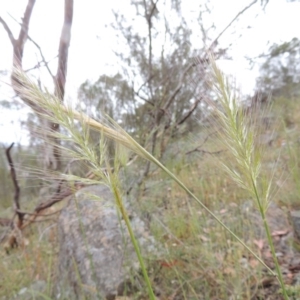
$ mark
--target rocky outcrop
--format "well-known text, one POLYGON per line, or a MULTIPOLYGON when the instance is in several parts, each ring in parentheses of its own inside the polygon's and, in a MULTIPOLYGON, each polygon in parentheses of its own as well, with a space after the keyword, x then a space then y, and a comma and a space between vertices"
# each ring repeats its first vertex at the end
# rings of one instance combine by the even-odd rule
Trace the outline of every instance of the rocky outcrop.
MULTIPOLYGON (((134 277, 134 272, 139 271, 139 264, 127 230, 124 221, 118 213, 115 206, 115 201, 108 187, 100 185, 85 188, 76 193, 75 197, 71 200, 69 204, 61 213, 58 223, 58 236, 60 248, 59 251, 57 281, 55 295, 56 299, 82 299, 85 297, 88 299, 114 299, 115 296, 123 293, 127 283, 134 277)), ((158 253, 154 238, 149 233, 146 228, 145 224, 130 208, 129 202, 124 204, 129 212, 132 226, 137 239, 144 254, 150 255, 154 255, 158 253)))

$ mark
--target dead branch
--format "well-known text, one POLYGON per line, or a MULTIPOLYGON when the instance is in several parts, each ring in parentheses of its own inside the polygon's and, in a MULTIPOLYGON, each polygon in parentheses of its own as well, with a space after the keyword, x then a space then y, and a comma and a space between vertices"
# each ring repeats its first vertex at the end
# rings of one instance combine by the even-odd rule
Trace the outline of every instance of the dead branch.
MULTIPOLYGON (((20 208, 20 200, 19 202, 20 191, 14 166, 10 153, 10 151, 14 144, 13 142, 6 150, 6 154, 9 164, 11 172, 11 176, 14 184, 15 189, 14 200, 14 209, 15 213, 12 219, 6 218, 0 218, 0 226, 10 227, 10 235, 6 231, 0 239, 0 243, 6 238, 5 248, 8 254, 10 249, 15 247, 19 245, 20 241, 17 234, 21 235, 21 231, 26 227, 32 223, 37 221, 36 218, 41 216, 47 218, 40 221, 47 221, 49 216, 59 213, 61 209, 54 212, 42 216, 42 212, 57 203, 67 198, 72 195, 78 190, 85 186, 85 185, 81 183, 77 183, 72 187, 67 187, 62 190, 62 186, 65 180, 61 180, 58 184, 54 195, 47 200, 41 203, 36 207, 32 213, 30 212, 22 211, 20 208), (18 222, 14 223, 15 216, 19 217, 18 218, 18 222)), ((89 174, 89 177, 94 177, 89 174)))
MULTIPOLYGON (((60 209, 59 209, 51 213, 43 214, 39 216, 41 217, 47 217, 52 216, 56 214, 62 210, 64 208, 60 209)), ((24 214, 25 215, 31 216, 35 216, 37 214, 35 213, 34 213, 26 211, 17 210, 17 212, 20 212, 24 214)), ((23 218, 26 220, 29 220, 25 218, 23 218)))
POLYGON ((39 50, 40 54, 40 55, 42 59, 42 61, 48 72, 52 78, 54 81, 55 79, 55 78, 49 67, 48 63, 45 58, 43 54, 42 50, 38 43, 36 43, 29 35, 28 38, 36 47, 39 50))
POLYGON ((210 51, 216 46, 219 39, 224 33, 238 18, 241 15, 247 10, 253 6, 259 0, 255 0, 252 2, 238 13, 231 21, 219 34, 214 40, 211 44, 209 48, 207 49, 210 51))
MULTIPOLYGON (((6 155, 10 168, 11 176, 14 186, 15 190, 14 197, 14 204, 15 210, 20 210, 20 203, 19 199, 20 193, 20 187, 19 187, 17 178, 13 161, 10 154, 10 150, 11 150, 14 144, 13 142, 6 150, 6 155)), ((20 228, 22 226, 23 222, 24 214, 20 212, 17 212, 18 220, 18 225, 16 225, 20 228)))
MULTIPOLYGON (((231 26, 243 13, 249 9, 255 4, 256 4, 258 0, 255 0, 241 10, 229 23, 217 36, 210 45, 204 55, 204 57, 198 57, 193 65, 194 66, 198 65, 198 64, 202 65, 206 65, 209 63, 209 59, 207 56, 207 54, 211 52, 215 49, 218 44, 218 41, 220 38, 231 26)), ((222 56, 226 51, 225 49, 221 49, 218 51, 213 53, 215 58, 216 59, 222 56)))
POLYGON ((192 114, 195 110, 200 102, 201 102, 202 99, 201 98, 195 101, 195 102, 187 113, 183 116, 181 120, 179 120, 176 124, 176 126, 183 124, 192 114))
POLYGON ((213 132, 207 135, 204 140, 201 144, 201 145, 198 146, 192 150, 189 151, 184 154, 188 155, 194 152, 199 152, 207 154, 212 154, 210 155, 218 154, 225 151, 226 150, 221 150, 213 152, 208 151, 201 149, 203 146, 211 136, 217 133, 216 131, 214 132, 213 132))
MULTIPOLYGON (((3 218, 1 224, 3 226, 9 226, 12 230, 7 239, 6 246, 5 244, 4 249, 5 247, 7 254, 11 248, 17 247, 20 241, 18 238, 19 237, 20 229, 22 226, 24 222, 24 213, 16 211, 20 210, 20 203, 19 199, 20 193, 20 187, 19 187, 17 178, 13 161, 10 154, 10 150, 11 150, 14 144, 13 142, 6 150, 6 155, 10 168, 11 177, 12 179, 15 190, 14 197, 14 207, 15 213, 12 219, 11 220, 3 218), (17 223, 14 223, 14 219, 16 215, 18 218, 17 223)), ((1 243, 7 236, 8 231, 3 234, 3 235, 0 240, 1 243)))
POLYGON ((27 6, 24 15, 22 19, 22 23, 20 24, 21 28, 17 39, 14 38, 12 32, 6 22, 0 17, 0 21, 2 24, 10 39, 11 43, 13 47, 13 71, 11 75, 11 79, 12 87, 17 95, 29 106, 36 112, 41 112, 41 108, 35 103, 30 99, 21 94, 22 89, 26 88, 20 82, 15 74, 15 69, 22 69, 22 62, 23 58, 24 46, 27 40, 28 36, 29 25, 31 17, 35 2, 35 0, 28 0, 27 6))
MULTIPOLYGON (((58 184, 55 192, 53 196, 52 196, 47 200, 41 203, 35 208, 33 213, 23 212, 30 216, 30 218, 26 219, 26 223, 24 223, 21 229, 25 228, 26 227, 32 223, 35 222, 36 218, 41 216, 46 217, 50 216, 59 212, 60 210, 57 211, 46 215, 41 215, 42 212, 47 209, 51 207, 55 204, 66 199, 70 196, 75 194, 76 192, 77 191, 86 186, 88 185, 80 182, 76 182, 72 187, 67 187, 62 190, 62 186, 65 181, 66 180, 61 180, 58 184)), ((96 175, 91 171, 84 176, 84 178, 93 179, 96 175)), ((72 160, 67 166, 66 169, 69 169, 71 163, 75 161, 76 160, 72 160)), ((137 158, 135 157, 135 158, 130 160, 128 164, 130 164, 137 158)), ((111 171, 114 172, 113 168, 111 171)), ((105 170, 102 171, 105 172, 105 170)))
POLYGON ((4 28, 7 33, 12 45, 16 44, 15 43, 15 39, 12 33, 12 32, 7 24, 2 18, 0 15, 0 24, 1 22, 4 28))
MULTIPOLYGON (((53 79, 55 87, 55 94, 62 102, 64 97, 67 70, 68 52, 71 36, 71 31, 73 16, 73 0, 65 0, 64 21, 60 38, 58 54, 58 63, 56 75, 53 75, 43 54, 39 45, 34 40, 29 37, 28 33, 31 16, 34 6, 36 0, 28 0, 26 9, 20 25, 21 27, 18 38, 16 40, 7 24, 0 16, 0 21, 7 33, 13 47, 13 71, 11 77, 12 87, 18 96, 37 113, 42 113, 41 108, 28 97, 27 97, 21 92, 28 87, 23 86, 17 78, 16 73, 17 68, 23 70, 22 65, 24 46, 28 38, 38 48, 43 61, 49 73, 53 79)), ((59 145, 60 141, 52 136, 45 135, 46 145, 45 164, 47 168, 57 170, 61 168, 59 145)), ((44 120, 45 132, 50 131, 59 131, 59 124, 44 120)))
POLYGON ((158 0, 154 3, 152 0, 152 6, 150 10, 150 12, 148 12, 147 5, 146 1, 144 0, 145 16, 146 21, 147 21, 149 45, 148 63, 149 65, 149 89, 151 97, 152 99, 153 97, 152 85, 151 82, 153 77, 152 76, 153 71, 152 58, 153 54, 152 53, 152 28, 153 24, 152 23, 152 19, 154 15, 156 8, 157 10, 156 6, 158 2, 158 0))
POLYGON ((47 69, 47 65, 48 67, 50 61, 52 61, 52 60, 57 58, 57 56, 54 57, 54 58, 47 60, 49 61, 44 61, 43 59, 37 62, 36 65, 35 65, 32 67, 25 70, 23 71, 26 73, 32 70, 39 69, 42 65, 43 62, 44 66, 46 66, 47 69))
POLYGON ((23 53, 25 44, 28 36, 29 26, 30 21, 32 12, 35 4, 35 0, 28 0, 28 3, 22 21, 22 25, 18 38, 15 43, 14 48, 14 67, 19 67, 19 63, 23 64, 22 63, 23 53))
POLYGON ((141 85, 137 91, 136 92, 133 88, 133 90, 135 94, 136 95, 141 99, 146 102, 153 106, 155 106, 153 102, 140 95, 139 93, 143 87, 147 85, 155 76, 153 75, 154 74, 150 75, 148 79, 141 85))
MULTIPOLYGON (((15 39, 9 27, 5 21, 0 17, 0 21, 8 35, 10 40, 13 47, 13 67, 22 69, 22 61, 24 48, 28 35, 29 25, 31 17, 35 2, 35 0, 28 0, 28 1, 22 22, 21 27, 18 38, 15 39)), ((39 107, 29 99, 21 96, 20 91, 22 86, 16 78, 14 71, 13 70, 11 77, 12 82, 12 86, 17 95, 19 95, 24 102, 28 105, 35 111, 39 111, 39 107)))
POLYGON ((185 153, 187 154, 187 155, 192 153, 193 152, 199 152, 205 154, 216 155, 226 151, 228 150, 223 150, 215 151, 213 152, 200 149, 197 148, 193 150, 185 153))
POLYGON ((66 188, 62 191, 60 191, 60 188, 57 188, 57 192, 49 199, 41 203, 35 208, 33 213, 30 214, 30 218, 26 219, 21 229, 23 229, 35 221, 37 217, 41 216, 41 213, 55 204, 62 201, 66 199, 77 191, 85 186, 85 185, 81 183, 78 183, 73 187, 66 188))
MULTIPOLYGON (((48 63, 45 58, 43 54, 42 50, 38 43, 33 40, 30 36, 30 35, 27 34, 27 38, 32 42, 39 51, 40 55, 42 59, 41 63, 42 62, 43 62, 48 72, 54 81, 55 78, 50 69, 48 65, 48 63)), ((10 16, 11 18, 22 27, 25 25, 19 22, 11 15, 10 16)), ((31 69, 25 71, 25 72, 36 68, 41 64, 39 63, 38 62, 37 66, 31 69)))
POLYGON ((177 86, 166 102, 163 108, 163 110, 167 110, 174 100, 176 96, 180 91, 183 85, 186 74, 194 67, 194 64, 190 64, 183 72, 181 75, 179 82, 177 86))
POLYGON ((80 186, 79 185, 74 188, 68 188, 58 193, 56 193, 49 199, 44 202, 40 203, 35 209, 34 211, 37 215, 38 214, 42 211, 50 207, 64 199, 73 194, 74 194, 74 192, 78 190, 80 186))

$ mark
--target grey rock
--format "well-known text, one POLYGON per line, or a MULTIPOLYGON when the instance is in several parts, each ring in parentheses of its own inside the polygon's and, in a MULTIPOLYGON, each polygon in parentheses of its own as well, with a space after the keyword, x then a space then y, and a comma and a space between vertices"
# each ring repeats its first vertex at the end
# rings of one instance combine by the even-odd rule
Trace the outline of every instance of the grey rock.
MULTIPOLYGON (((115 296, 122 294, 124 287, 135 272, 139 271, 139 264, 127 230, 124 221, 118 213, 115 205, 115 201, 109 188, 100 185, 85 188, 76 193, 75 198, 71 200, 69 204, 62 212, 58 221, 58 235, 60 247, 59 251, 57 281, 55 295, 56 299, 81 299, 85 297, 88 299, 114 299, 115 296), (101 198, 97 200, 93 194, 101 198)), ((154 239, 147 230, 145 224, 130 208, 129 203, 125 202, 126 209, 129 213, 132 227, 143 254, 152 255, 158 254, 156 243, 154 239)))

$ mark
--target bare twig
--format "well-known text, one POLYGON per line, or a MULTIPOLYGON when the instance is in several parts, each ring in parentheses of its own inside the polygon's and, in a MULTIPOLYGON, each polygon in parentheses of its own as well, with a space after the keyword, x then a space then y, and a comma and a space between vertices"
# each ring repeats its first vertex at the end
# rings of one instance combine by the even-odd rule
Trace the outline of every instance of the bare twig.
MULTIPOLYGON (((54 215, 61 211, 64 208, 60 208, 62 209, 59 209, 51 213, 45 214, 40 214, 39 217, 46 217, 54 215)), ((17 212, 20 212, 24 214, 25 215, 31 216, 35 216, 37 214, 35 213, 25 211, 17 210, 17 212)), ((26 219, 24 220, 30 220, 28 219, 24 218, 26 219)))
POLYGON ((32 223, 36 220, 36 218, 40 216, 41 212, 59 202, 65 199, 69 196, 75 193, 75 189, 68 188, 62 192, 61 192, 58 194, 56 194, 49 199, 44 202, 41 203, 35 208, 34 213, 29 214, 32 216, 30 218, 26 219, 26 221, 21 228, 22 229, 23 229, 32 223))
POLYGON ((145 16, 145 18, 147 22, 148 28, 149 48, 148 60, 149 68, 149 79, 148 81, 149 85, 149 89, 151 96, 152 99, 153 97, 152 85, 151 82, 153 77, 152 70, 153 72, 152 59, 152 28, 153 24, 152 23, 152 19, 157 8, 156 6, 158 2, 158 0, 154 3, 155 2, 151 1, 152 5, 150 12, 148 14, 147 4, 145 0, 144 0, 145 16))
POLYGON ((247 10, 253 6, 259 0, 255 0, 252 2, 238 13, 231 21, 219 34, 214 40, 211 44, 209 48, 207 49, 210 51, 215 47, 219 39, 225 32, 238 18, 241 15, 247 10))
POLYGON ((183 85, 184 81, 184 79, 187 73, 191 70, 194 65, 195 64, 190 64, 183 72, 181 75, 179 82, 177 86, 166 102, 163 108, 163 110, 167 110, 174 100, 176 96, 180 91, 183 85))
POLYGON ((153 106, 154 106, 154 103, 151 101, 147 99, 139 94, 140 90, 146 85, 153 79, 154 75, 150 75, 152 76, 149 76, 148 80, 147 80, 141 85, 137 91, 134 91, 134 92, 139 98, 153 106))
MULTIPOLYGON (((36 47, 38 49, 43 62, 46 68, 53 80, 54 80, 55 76, 52 73, 44 56, 41 48, 37 42, 36 42, 27 34, 28 41, 29 39, 36 47)), ((21 26, 21 27, 25 25, 21 23, 16 20, 13 16, 9 14, 11 18, 21 26)))
MULTIPOLYGON (((28 35, 28 30, 32 12, 35 4, 35 0, 28 0, 28 1, 22 22, 21 29, 19 35, 17 39, 14 38, 12 32, 6 22, 0 17, 0 21, 8 35, 10 40, 13 47, 13 67, 22 69, 22 61, 24 48, 28 35)), ((20 96, 19 89, 20 91, 20 84, 15 77, 14 70, 11 77, 12 79, 12 86, 16 93, 16 94, 20 96)), ((28 105, 35 111, 39 111, 38 105, 34 103, 29 99, 24 97, 21 97, 24 102, 28 105)))
POLYGON ((54 81, 55 79, 55 77, 51 71, 49 67, 48 63, 45 58, 42 51, 41 47, 29 36, 28 37, 28 38, 36 47, 38 49, 42 59, 42 61, 44 64, 48 72, 52 78, 54 81))
POLYGON ((200 149, 197 148, 193 150, 185 153, 187 154, 187 155, 192 153, 193 152, 198 152, 206 154, 215 155, 219 154, 228 150, 223 150, 215 151, 213 152, 200 149))
POLYGON ((183 116, 181 120, 179 120, 176 124, 177 126, 182 124, 190 117, 197 107, 200 102, 201 102, 201 98, 195 101, 195 102, 187 113, 183 116))
POLYGON ((12 45, 14 45, 16 40, 15 39, 12 33, 12 32, 7 24, 3 19, 0 15, 0 24, 1 22, 4 28, 7 33, 12 45))
POLYGON ((47 61, 44 61, 43 58, 40 62, 39 60, 36 65, 28 69, 24 70, 25 73, 30 72, 28 71, 34 70, 40 68, 42 63, 44 64, 44 67, 45 65, 48 70, 48 68, 49 62, 58 57, 59 56, 55 56, 55 57, 47 61))
POLYGON ((15 190, 14 197, 14 203, 15 209, 17 213, 18 219, 18 225, 19 229, 21 227, 23 222, 24 214, 20 212, 17 212, 17 210, 20 210, 20 203, 19 199, 20 193, 20 187, 19 187, 17 178, 13 161, 10 154, 10 150, 11 150, 14 144, 13 142, 6 150, 6 155, 10 168, 11 175, 15 190))
MULTIPOLYGON (((180 79, 178 84, 174 91, 166 102, 164 106, 164 109, 166 109, 171 105, 174 100, 176 96, 180 91, 182 87, 184 79, 186 75, 190 70, 193 67, 197 64, 203 64, 208 63, 209 59, 205 56, 207 56, 207 51, 204 58, 198 58, 197 63, 193 63, 187 66, 187 67, 183 72, 180 79)), ((247 6, 235 16, 231 22, 225 27, 213 41, 208 49, 210 51, 212 51, 219 39, 231 25, 235 22, 237 18, 252 6, 258 1, 256 0, 255 0, 247 6)), ((224 50, 222 50, 217 53, 216 53, 218 57, 224 53, 224 50)))
POLYGON ((218 154, 224 151, 225 150, 221 150, 213 152, 208 151, 201 149, 203 146, 211 136, 217 133, 216 131, 214 132, 213 132, 207 135, 201 144, 201 145, 198 146, 192 150, 189 151, 184 154, 188 155, 194 152, 199 152, 209 154, 218 154))
POLYGON ((24 45, 26 41, 28 36, 29 26, 30 21, 32 12, 35 4, 35 0, 28 0, 28 4, 27 4, 23 19, 22 20, 22 27, 19 33, 19 35, 17 41, 17 47, 15 47, 15 51, 16 61, 17 63, 21 62, 21 59, 23 55, 24 45))

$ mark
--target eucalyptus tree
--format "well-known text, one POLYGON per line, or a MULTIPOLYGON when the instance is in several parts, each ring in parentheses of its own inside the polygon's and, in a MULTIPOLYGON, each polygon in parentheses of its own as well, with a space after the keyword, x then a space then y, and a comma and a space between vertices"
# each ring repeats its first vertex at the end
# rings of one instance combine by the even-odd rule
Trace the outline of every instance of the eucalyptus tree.
MULTIPOLYGON (((87 107, 95 106, 93 114, 100 118, 106 113, 116 120, 155 156, 161 158, 173 137, 192 129, 199 121, 204 104, 203 100, 207 94, 205 86, 205 68, 207 61, 207 50, 213 51, 216 57, 222 56, 226 51, 218 47, 218 42, 210 37, 210 31, 214 29, 214 24, 206 21, 210 13, 210 2, 208 1, 203 5, 200 0, 197 5, 198 13, 193 13, 180 1, 166 1, 162 2, 150 0, 132 0, 130 4, 131 14, 123 14, 117 11, 114 12, 115 20, 111 25, 117 33, 118 41, 120 46, 115 53, 122 68, 115 76, 101 75, 95 83, 87 81, 80 86, 79 95, 81 102, 85 102, 87 107), (197 40, 197 48, 192 42, 197 40)), ((149 163, 143 173, 145 177, 149 172, 149 163)))
MULTIPOLYGON (((21 89, 26 87, 21 86, 16 78, 15 73, 17 69, 23 69, 23 56, 26 43, 28 40, 34 44, 38 50, 40 55, 40 61, 37 65, 42 65, 46 68, 54 83, 55 94, 62 102, 64 99, 67 71, 68 53, 71 37, 71 31, 73 19, 73 0, 64 0, 64 19, 61 34, 59 41, 58 52, 57 70, 55 76, 51 71, 40 47, 37 42, 33 40, 29 33, 31 17, 35 6, 36 0, 28 0, 24 11, 24 15, 20 23, 20 29, 17 37, 14 36, 13 32, 4 18, 0 14, 0 22, 7 34, 13 48, 12 61, 13 70, 11 75, 11 79, 12 86, 16 94, 19 95, 24 103, 31 107, 34 112, 41 113, 42 109, 32 102, 30 98, 24 98, 20 92, 21 89)), ((59 170, 61 167, 61 157, 59 143, 60 145, 60 140, 49 135, 44 135, 45 144, 44 163, 46 168, 54 170, 59 170)), ((44 132, 50 131, 59 132, 59 126, 55 123, 43 120, 44 132)))
POLYGON ((280 96, 284 96, 289 98, 300 95, 300 69, 299 65, 300 59, 300 42, 298 38, 293 38, 292 40, 279 44, 273 44, 270 48, 267 54, 262 54, 261 58, 263 62, 260 69, 260 75, 257 81, 257 86, 260 91, 265 94, 272 93, 272 95, 276 97, 280 96))

